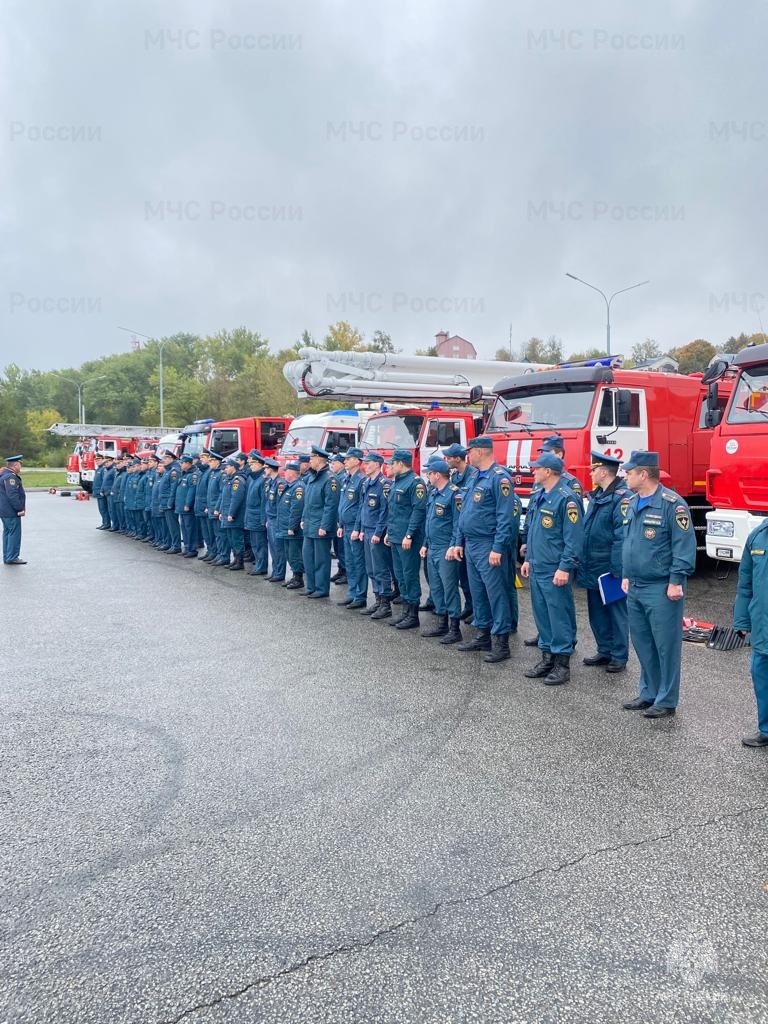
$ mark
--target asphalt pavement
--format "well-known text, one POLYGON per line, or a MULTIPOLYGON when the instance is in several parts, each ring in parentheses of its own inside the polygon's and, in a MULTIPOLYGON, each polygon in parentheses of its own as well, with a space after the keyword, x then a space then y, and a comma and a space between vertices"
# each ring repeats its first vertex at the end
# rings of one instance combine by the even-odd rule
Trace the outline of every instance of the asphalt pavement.
MULTIPOLYGON (((742 748, 739 736, 756 729, 746 650, 724 653, 685 643, 682 703, 675 719, 652 722, 619 707, 636 692, 637 664, 618 678, 579 663, 593 650, 579 594, 580 641, 570 686, 552 689, 521 675, 537 655, 521 645, 533 628, 526 592, 511 661, 499 666, 294 593, 254 578, 157 552, 120 536, 98 532, 96 504, 40 493, 30 495, 22 550, 27 566, 0 567, 0 616, 4 641, 0 672, 0 1020, 3 1024, 311 1022, 570 1024, 577 1022, 768 1022, 766 930, 768 903, 768 751, 742 748)), ((691 583, 687 613, 728 625, 735 585, 709 569, 691 583)))

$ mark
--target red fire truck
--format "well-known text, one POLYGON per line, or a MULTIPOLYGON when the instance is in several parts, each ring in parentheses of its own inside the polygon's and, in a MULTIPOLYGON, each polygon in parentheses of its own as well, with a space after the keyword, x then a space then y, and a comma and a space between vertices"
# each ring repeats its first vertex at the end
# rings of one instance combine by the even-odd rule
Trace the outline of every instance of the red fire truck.
POLYGON ((67 458, 66 468, 68 485, 82 487, 86 492, 91 492, 95 469, 95 456, 97 452, 109 453, 114 456, 124 453, 133 454, 140 449, 153 449, 168 428, 95 424, 55 423, 48 429, 53 435, 77 438, 73 451, 67 458))
POLYGON ((733 385, 723 378, 710 389, 701 374, 688 375, 619 369, 601 364, 549 369, 501 380, 494 388, 497 397, 485 429, 494 439, 495 459, 514 472, 516 489, 526 506, 533 480, 530 464, 536 457, 543 438, 555 432, 564 438, 566 468, 580 480, 586 491, 591 486, 589 475, 592 449, 624 459, 636 448, 659 451, 663 482, 689 501, 696 529, 702 536, 706 528, 706 483, 713 429, 711 407, 724 408, 733 385))
POLYGON ((250 417, 220 421, 212 424, 210 430, 209 447, 218 453, 226 456, 238 451, 246 453, 253 448, 258 449, 263 455, 273 458, 281 448, 292 421, 290 417, 250 417))
POLYGON ((707 514, 706 548, 709 557, 730 561, 740 561, 748 534, 759 525, 768 513, 768 343, 743 349, 731 359, 722 359, 714 362, 707 374, 713 390, 728 381, 733 389, 731 400, 723 410, 710 401, 711 419, 715 425, 707 481, 707 499, 715 509, 707 514))
POLYGON ((420 473, 430 456, 440 452, 454 442, 466 446, 468 441, 482 432, 484 419, 483 412, 463 409, 443 408, 436 402, 427 408, 410 407, 384 411, 371 417, 368 421, 363 432, 361 445, 364 449, 373 450, 387 458, 397 449, 404 449, 413 452, 413 468, 416 473, 420 473))

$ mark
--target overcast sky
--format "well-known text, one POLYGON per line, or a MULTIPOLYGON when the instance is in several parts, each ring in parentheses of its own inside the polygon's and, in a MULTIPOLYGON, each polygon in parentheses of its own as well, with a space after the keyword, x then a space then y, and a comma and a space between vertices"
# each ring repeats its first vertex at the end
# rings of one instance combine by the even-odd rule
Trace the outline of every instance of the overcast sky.
POLYGON ((25 1, 6 4, 2 96, 6 122, 2 150, 2 296, 0 363, 51 369, 130 348, 120 324, 152 336, 247 326, 267 336, 276 351, 308 329, 319 339, 331 322, 344 317, 367 333, 384 329, 406 353, 429 344, 440 328, 465 336, 486 359, 501 345, 556 333, 569 351, 605 344, 605 303, 599 295, 564 275, 570 271, 609 293, 649 278, 651 283, 616 298, 612 307, 613 351, 629 353, 633 343, 652 336, 664 350, 702 336, 715 342, 768 325, 765 264, 768 6, 747 0, 731 7, 718 0, 648 0, 642 3, 391 0, 388 4, 326 0, 299 3, 143 2, 25 1))

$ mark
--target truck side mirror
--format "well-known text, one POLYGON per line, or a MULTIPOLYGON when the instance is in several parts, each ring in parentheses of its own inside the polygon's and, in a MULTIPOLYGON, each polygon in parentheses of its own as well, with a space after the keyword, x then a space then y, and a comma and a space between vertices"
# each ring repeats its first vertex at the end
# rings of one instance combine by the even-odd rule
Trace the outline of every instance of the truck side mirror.
POLYGON ((722 419, 723 413, 723 409, 719 407, 719 397, 718 393, 717 378, 709 384, 706 403, 706 411, 704 421, 705 428, 711 429, 719 425, 722 419))
POLYGON ((477 385, 471 388, 469 396, 469 404, 477 404, 482 400, 483 396, 483 388, 481 385, 477 385))
POLYGON ((719 409, 707 409, 705 416, 704 423, 705 427, 711 429, 717 427, 722 420, 723 410, 719 409))

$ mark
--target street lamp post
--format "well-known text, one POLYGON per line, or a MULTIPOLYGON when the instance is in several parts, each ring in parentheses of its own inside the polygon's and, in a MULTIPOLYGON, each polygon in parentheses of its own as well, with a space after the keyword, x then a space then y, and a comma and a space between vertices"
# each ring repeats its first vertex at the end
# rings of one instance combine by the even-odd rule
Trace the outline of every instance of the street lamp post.
MULTIPOLYGON (((163 348, 166 343, 167 339, 157 341, 159 349, 159 389, 160 421, 160 427, 164 429, 164 377, 163 354, 163 348)), ((150 337, 125 327, 119 327, 117 328, 147 340, 154 340, 150 337)))
POLYGON ((71 384, 77 389, 78 399, 78 424, 84 424, 85 420, 85 411, 83 401, 83 388, 87 385, 101 379, 106 379, 106 375, 100 375, 96 377, 90 378, 82 382, 78 382, 70 378, 64 376, 55 371, 51 371, 54 375, 71 384))
POLYGON ((597 291, 603 298, 606 303, 607 320, 606 327, 606 354, 610 356, 611 352, 610 311, 611 302, 615 296, 622 293, 644 285, 651 282, 648 280, 634 284, 625 288, 620 289, 613 293, 608 297, 602 290, 571 273, 566 272, 566 276, 585 285, 593 290, 597 291))

